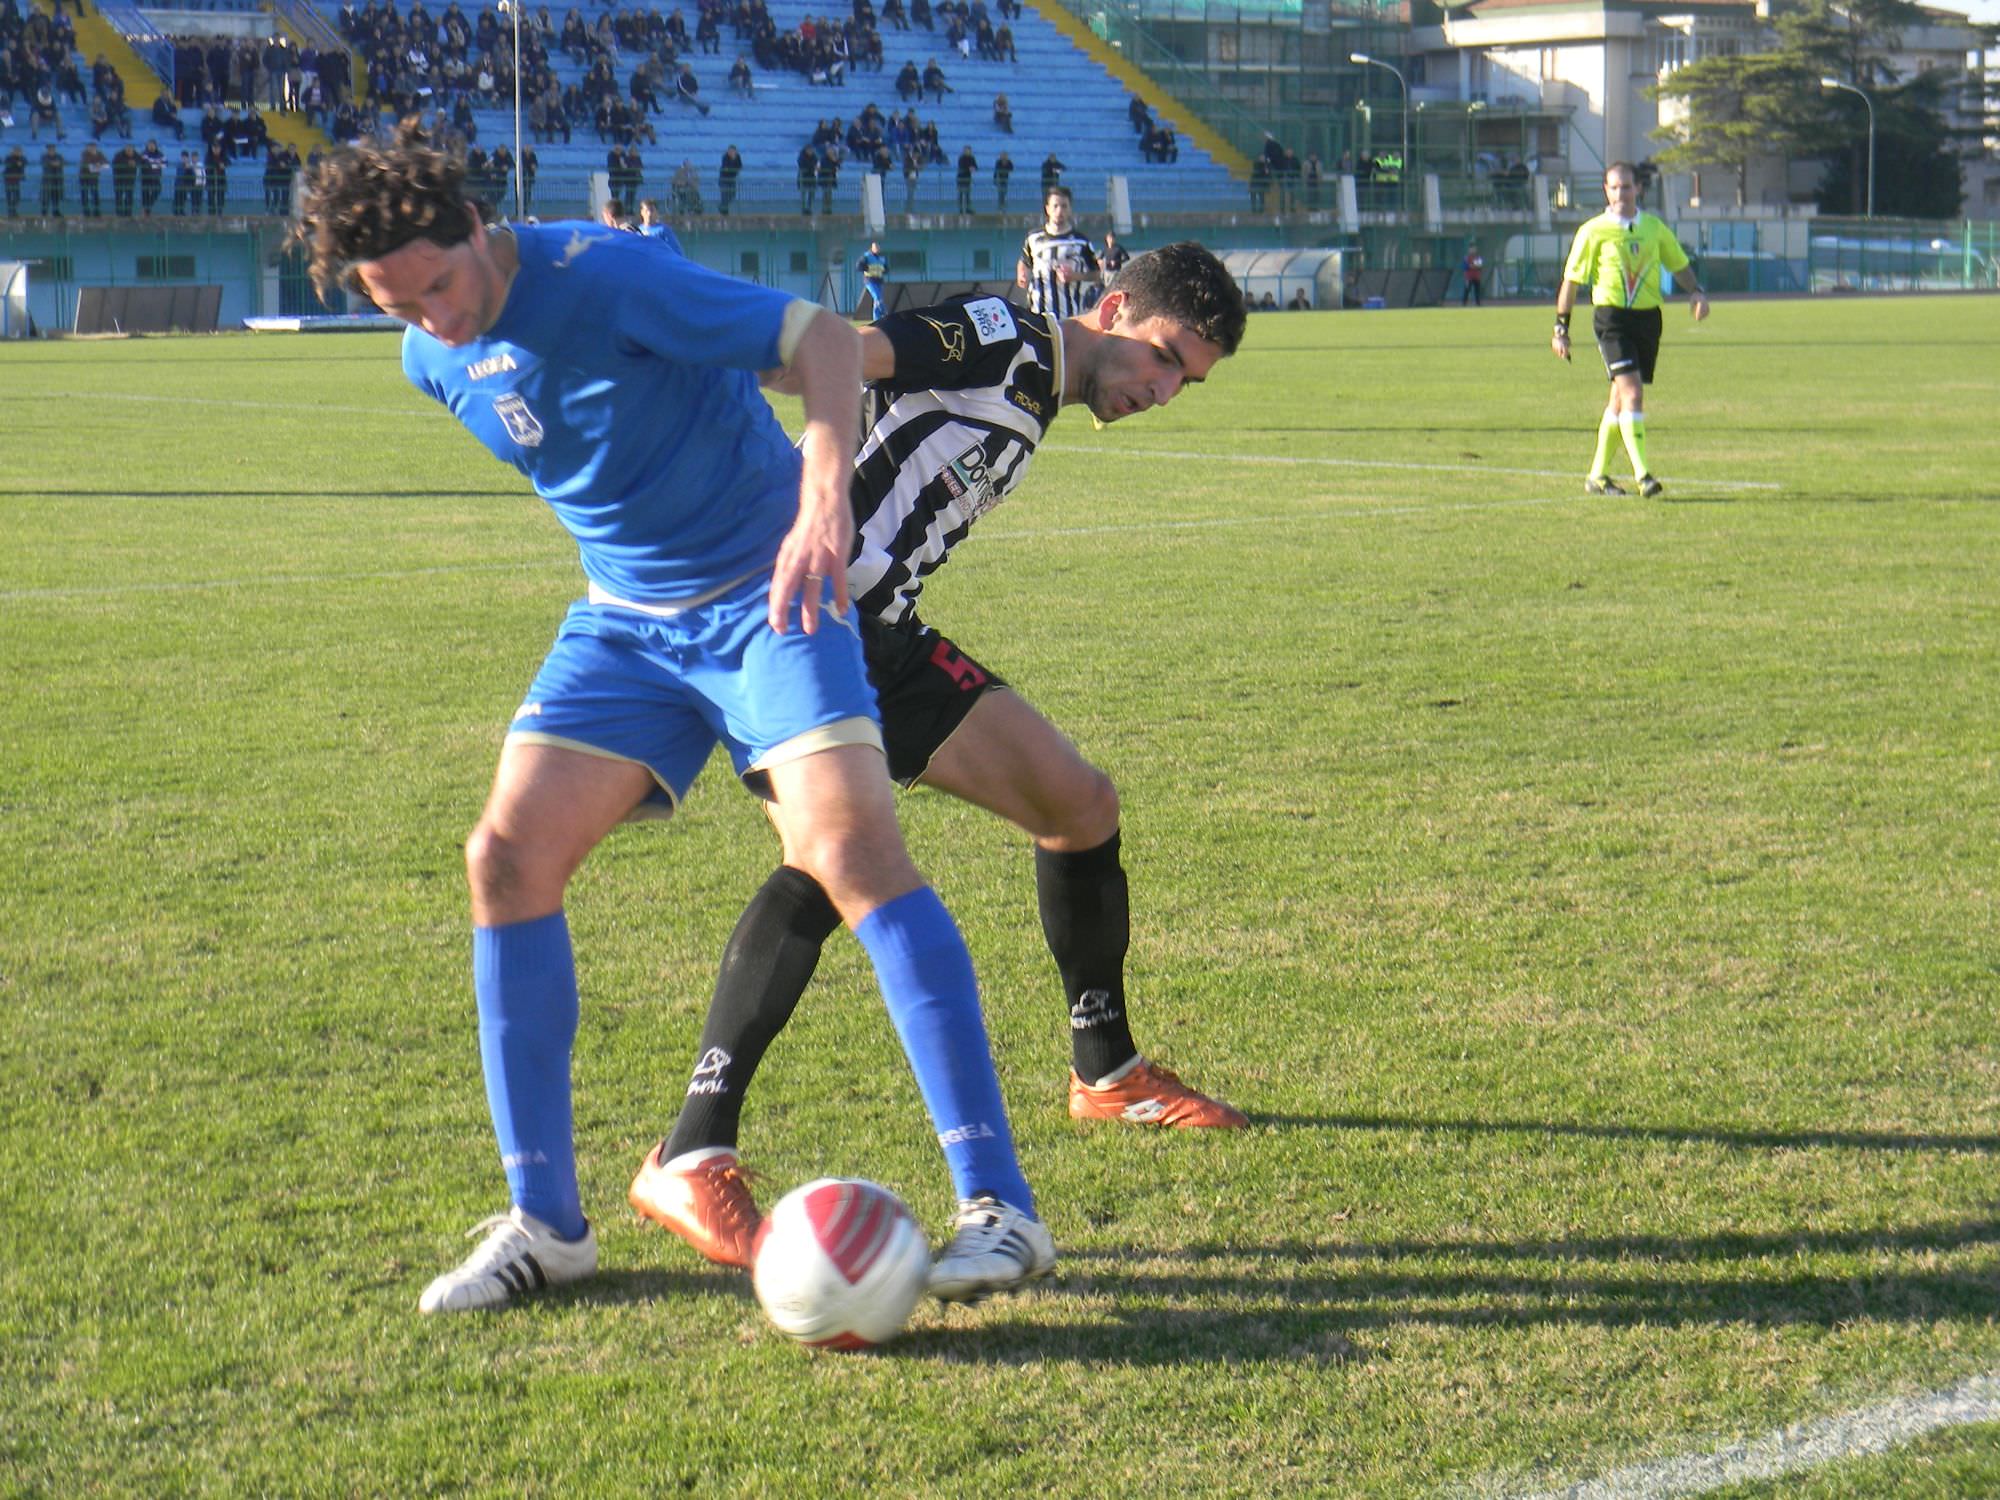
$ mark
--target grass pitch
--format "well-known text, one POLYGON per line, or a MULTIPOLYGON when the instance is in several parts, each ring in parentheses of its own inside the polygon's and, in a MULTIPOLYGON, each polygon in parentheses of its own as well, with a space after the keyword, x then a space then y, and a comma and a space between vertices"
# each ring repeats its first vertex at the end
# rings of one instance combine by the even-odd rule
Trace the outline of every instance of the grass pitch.
MULTIPOLYGON (((717 953, 775 846, 719 762, 676 823, 614 834, 571 892, 584 1002, 576 1065, 579 1156, 606 1269, 597 1282, 492 1316, 419 1319, 416 1294, 504 1197, 479 1087, 458 845, 478 811, 504 725, 580 579, 571 547, 522 483, 404 384, 388 337, 149 340, 0 350, 0 665, 0 1405, 0 1491, 22 1494, 1189 1494, 1402 1496, 1539 1490, 2000 1369, 2000 927, 1993 884, 2000 712, 1999 299, 1725 304, 1698 330, 1674 308, 1648 424, 1664 502, 1583 497, 1602 378, 1547 355, 1546 310, 1263 316, 1203 390, 1104 432, 1065 416, 1028 481, 927 591, 927 615, 1053 715, 1120 784, 1134 893, 1133 1024, 1146 1050, 1253 1112, 1252 1131, 1205 1138, 1075 1126, 1065 1117, 1066 1023, 1018 834, 942 797, 902 799, 912 847, 967 930, 1025 1163, 1065 1256, 1055 1283, 975 1310, 930 1308, 881 1356, 809 1358, 764 1328, 746 1282, 631 1221, 622 1190, 678 1103, 717 953)), ((775 1193, 825 1171, 888 1181, 935 1231, 950 1209, 943 1167, 857 949, 838 939, 746 1112, 745 1152, 775 1193)), ((2000 1492, 1996 1429, 1973 1427, 1743 1496, 2000 1492)))

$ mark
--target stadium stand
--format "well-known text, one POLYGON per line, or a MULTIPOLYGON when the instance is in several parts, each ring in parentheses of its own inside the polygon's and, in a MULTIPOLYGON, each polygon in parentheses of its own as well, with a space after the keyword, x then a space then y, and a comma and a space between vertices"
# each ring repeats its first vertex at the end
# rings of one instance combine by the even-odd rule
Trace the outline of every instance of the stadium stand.
MULTIPOLYGON (((656 139, 637 142, 644 175, 636 195, 688 213, 696 200, 669 187, 683 161, 699 176, 704 211, 718 207, 717 172, 727 147, 737 146, 743 161, 734 212, 799 214, 799 150, 837 120, 840 136, 871 101, 886 115, 911 111, 936 134, 937 156, 908 183, 899 151, 883 186, 889 213, 954 214, 959 204, 954 164, 967 146, 978 162, 970 196, 975 213, 997 210, 993 163, 1005 151, 1014 164, 1004 207, 1019 217, 1036 213, 1044 158, 1055 156, 1083 214, 1104 212, 1108 177, 1125 176, 1135 212, 1235 208, 1244 198, 1230 170, 1183 133, 1173 162, 1146 161, 1130 115, 1131 95, 1111 73, 1030 8, 990 16, 1012 28, 1011 59, 952 46, 950 13, 911 3, 901 28, 886 0, 878 23, 882 60, 850 59, 837 81, 755 61, 748 93, 730 88, 730 68, 753 49, 725 9, 713 42, 695 42, 696 6, 686 6, 687 43, 678 52, 699 83, 699 108, 681 103, 668 81, 645 119, 656 139), (918 100, 899 99, 895 80, 907 63, 921 72, 934 60, 952 91, 918 100), (1011 132, 995 119, 994 99, 1004 93, 1011 107, 1011 132)), ((13 13, 15 41, 34 15, 46 57, 66 49, 46 42, 64 24, 76 27, 68 52, 83 82, 82 97, 52 89, 65 166, 63 212, 76 212, 76 164, 91 133, 91 60, 109 58, 123 94, 135 143, 158 139, 170 165, 159 212, 171 212, 173 171, 183 146, 199 146, 204 112, 183 95, 173 114, 186 141, 151 114, 155 96, 175 89, 175 40, 129 6, 59 18, 40 0, 25 13, 0 0, 0 17, 13 13)), ((529 211, 546 215, 587 212, 590 175, 605 169, 607 147, 590 118, 573 119, 568 138, 528 139, 538 161, 529 211)), ((427 119, 440 114, 483 153, 514 142, 511 77, 502 68, 497 91, 484 97, 447 82, 434 51, 427 119), (449 103, 461 92, 469 104, 454 116, 449 103)), ((636 44, 647 12, 598 2, 573 7, 587 32, 612 44, 607 57, 619 98, 629 101, 630 76, 648 54, 640 45, 616 46, 618 29, 636 44)), ((285 2, 277 23, 298 50, 331 35, 362 12, 333 0, 285 2)), ((17 80, 10 124, 0 124, 0 160, 17 144, 29 149, 23 212, 39 202, 39 165, 50 127, 36 128, 17 80)), ((175 4, 176 30, 203 11, 241 39, 273 25, 256 0, 202 0, 175 4)), ((536 6, 523 19, 529 27, 548 16, 548 61, 560 87, 581 90, 592 65, 559 45, 569 6, 536 6)), ((268 212, 261 149, 232 159, 223 204, 227 213, 268 212)), ((264 108, 262 128, 304 159, 327 138, 300 114, 264 108)), ((831 16, 802 0, 769 0, 769 19, 781 35, 831 16)), ((841 166, 833 211, 855 213, 866 164, 849 158, 841 166)), ((511 14, 473 7, 461 13, 483 35, 511 25, 511 14)), ((376 128, 390 117, 378 96, 357 105, 360 128, 376 128)), ((103 143, 108 156, 124 141, 123 130, 111 130, 103 143)), ((479 49, 473 46, 466 83, 476 83, 479 49)), ((444 4, 426 9, 433 30, 447 12, 444 4)), ((223 98, 242 103, 233 77, 223 98)), ((260 78, 257 103, 268 104, 260 78)))

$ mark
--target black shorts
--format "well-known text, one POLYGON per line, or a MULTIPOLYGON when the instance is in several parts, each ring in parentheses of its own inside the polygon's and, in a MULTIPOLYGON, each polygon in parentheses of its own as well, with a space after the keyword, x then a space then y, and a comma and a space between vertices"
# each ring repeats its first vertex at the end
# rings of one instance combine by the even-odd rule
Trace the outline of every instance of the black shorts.
POLYGON ((1597 307, 1593 313, 1593 331, 1609 377, 1638 372, 1645 385, 1653 382, 1661 338, 1663 320, 1661 308, 1638 310, 1613 307, 1597 307))
POLYGON ((936 630, 916 621, 891 626, 864 616, 861 633, 867 670, 877 694, 889 774, 897 784, 907 787, 917 783, 933 757, 963 721, 983 692, 1005 686, 1004 680, 977 663, 936 630))

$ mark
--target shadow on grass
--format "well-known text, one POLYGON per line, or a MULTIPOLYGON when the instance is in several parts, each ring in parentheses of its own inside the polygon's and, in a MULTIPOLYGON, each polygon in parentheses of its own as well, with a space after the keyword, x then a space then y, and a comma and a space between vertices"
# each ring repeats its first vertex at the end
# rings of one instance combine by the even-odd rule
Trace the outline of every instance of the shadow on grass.
POLYGON ((1318 1116, 1253 1113, 1252 1124, 1297 1129, 1411 1131, 1468 1134, 1518 1134, 1710 1144, 1760 1149, 1836 1148, 1881 1151, 1933 1150, 2000 1154, 2000 1134, 1913 1133, 1840 1130, 1785 1131, 1631 1124, 1437 1118, 1391 1115, 1344 1115, 1318 1116))
POLYGON ((2000 1220, 1983 1219, 1898 1229, 1711 1236, 1621 1236, 1529 1241, 1400 1241, 1381 1244, 1195 1244, 1170 1253, 1139 1246, 1065 1253, 1056 1279, 1022 1295, 988 1304, 1005 1317, 953 1313, 954 1327, 920 1329, 895 1343, 890 1354, 1012 1364, 1054 1359, 1128 1366, 1218 1365, 1272 1360, 1330 1367, 1367 1362, 1383 1353, 1382 1336, 1404 1328, 1471 1330, 1838 1327, 1860 1321, 1924 1323, 1990 1317, 1997 1284, 1994 1270, 1876 1266, 1856 1269, 1804 1265, 1802 1255, 1933 1254, 2000 1244, 2000 1220), (1090 1314, 1081 1322, 1062 1304, 1088 1298, 1090 1314))

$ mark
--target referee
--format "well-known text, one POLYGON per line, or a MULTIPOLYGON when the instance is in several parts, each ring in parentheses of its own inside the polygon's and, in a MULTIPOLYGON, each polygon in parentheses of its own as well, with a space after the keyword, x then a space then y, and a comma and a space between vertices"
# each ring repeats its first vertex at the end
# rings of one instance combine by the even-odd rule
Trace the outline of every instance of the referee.
POLYGON ((1639 210, 1637 175, 1631 163, 1615 162, 1605 172, 1607 211, 1581 225, 1576 234, 1558 293, 1551 349, 1567 363, 1571 356, 1569 325, 1578 285, 1592 288, 1593 332, 1612 386, 1600 424, 1595 457, 1584 484, 1587 494, 1622 495, 1627 492, 1606 474, 1613 433, 1621 435, 1641 497, 1661 495, 1664 486, 1650 472, 1645 453, 1643 387, 1653 381, 1662 330, 1661 270, 1685 280, 1690 288, 1690 312, 1697 322, 1708 316, 1708 299, 1695 280, 1686 253, 1661 218, 1639 210))
POLYGON ((1045 225, 1025 238, 1017 267, 1016 285, 1026 289, 1030 309, 1058 321, 1084 311, 1086 285, 1103 281, 1100 264, 1091 241, 1074 226, 1071 190, 1056 184, 1045 192, 1045 225))

